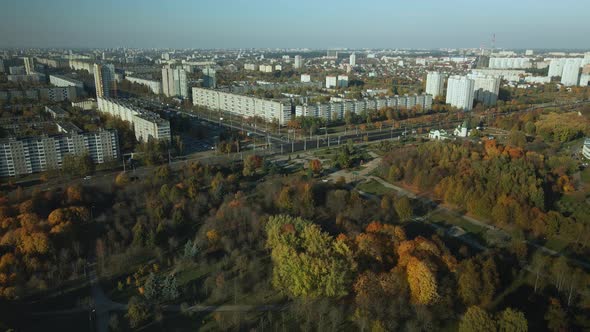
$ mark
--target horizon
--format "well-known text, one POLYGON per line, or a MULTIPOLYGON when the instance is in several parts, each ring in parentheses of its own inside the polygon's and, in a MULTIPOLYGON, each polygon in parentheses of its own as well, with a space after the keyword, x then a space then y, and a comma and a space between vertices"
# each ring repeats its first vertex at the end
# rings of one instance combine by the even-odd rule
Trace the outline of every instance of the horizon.
POLYGON ((132 0, 121 3, 111 0, 101 2, 61 0, 50 1, 25 0, 8 2, 0 14, 1 48, 69 48, 204 49, 309 49, 320 50, 341 48, 354 49, 464 49, 491 48, 492 34, 496 36, 495 49, 583 50, 588 45, 581 45, 590 31, 586 25, 585 15, 590 9, 590 4, 568 0, 557 3, 546 0, 538 1, 526 0, 515 3, 507 0, 497 0, 491 8, 485 4, 479 6, 465 0, 452 0, 444 3, 428 0, 417 3, 394 3, 383 0, 376 0, 360 5, 350 0, 340 1, 331 0, 318 3, 307 0, 292 2, 264 0, 252 3, 235 0, 211 1, 174 0, 163 3, 153 0, 142 1, 132 0))

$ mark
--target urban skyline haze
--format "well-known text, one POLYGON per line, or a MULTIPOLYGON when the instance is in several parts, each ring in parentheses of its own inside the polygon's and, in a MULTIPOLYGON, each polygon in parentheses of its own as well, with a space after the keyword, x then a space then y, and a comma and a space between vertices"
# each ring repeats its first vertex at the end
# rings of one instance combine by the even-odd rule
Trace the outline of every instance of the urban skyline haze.
POLYGON ((182 0, 162 1, 148 0, 108 1, 70 0, 10 0, 4 3, 0 16, 0 47, 90 47, 102 48, 121 47, 144 48, 425 48, 475 48, 483 45, 490 47, 492 34, 496 34, 496 48, 549 48, 579 49, 589 46, 583 43, 590 32, 585 15, 590 11, 590 2, 575 0, 554 1, 544 0, 499 0, 492 2, 459 0, 396 1, 376 0, 365 2, 346 0, 311 1, 307 0, 294 1, 182 0))

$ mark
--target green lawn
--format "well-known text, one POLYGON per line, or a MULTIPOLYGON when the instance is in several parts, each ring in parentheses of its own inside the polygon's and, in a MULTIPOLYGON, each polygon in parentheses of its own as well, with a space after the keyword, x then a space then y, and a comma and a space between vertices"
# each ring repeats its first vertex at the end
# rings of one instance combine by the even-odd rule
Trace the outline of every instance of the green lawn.
POLYGON ((364 182, 359 184, 356 188, 364 192, 380 196, 390 192, 392 191, 381 184, 378 182, 374 180, 369 180, 368 182, 364 182))
POLYGON ((482 235, 485 233, 486 229, 482 227, 475 225, 460 217, 454 215, 445 211, 440 211, 440 210, 431 214, 429 218, 432 221, 436 223, 442 223, 444 224, 458 226, 465 230, 466 232, 471 233, 478 235, 482 235))

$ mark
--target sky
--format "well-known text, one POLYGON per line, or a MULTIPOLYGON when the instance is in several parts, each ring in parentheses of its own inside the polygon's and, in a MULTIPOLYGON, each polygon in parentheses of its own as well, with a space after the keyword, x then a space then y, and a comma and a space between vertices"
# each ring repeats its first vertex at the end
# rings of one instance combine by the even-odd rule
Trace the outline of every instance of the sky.
POLYGON ((496 48, 590 49, 590 27, 587 16, 590 11, 590 0, 580 0, 355 0, 122 0, 2 0, 0 15, 0 48, 13 47, 100 48, 126 47, 135 48, 309 48, 316 49, 339 48, 462 48, 490 46, 492 33, 496 35, 496 48))

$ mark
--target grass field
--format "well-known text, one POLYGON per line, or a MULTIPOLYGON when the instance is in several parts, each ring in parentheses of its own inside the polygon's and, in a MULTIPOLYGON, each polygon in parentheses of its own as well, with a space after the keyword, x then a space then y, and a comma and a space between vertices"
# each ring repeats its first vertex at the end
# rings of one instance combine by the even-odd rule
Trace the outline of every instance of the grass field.
POLYGON ((357 189, 370 194, 378 195, 380 196, 388 193, 391 192, 391 189, 388 189, 378 182, 374 180, 369 180, 368 182, 364 182, 357 185, 357 189))
POLYGON ((482 235, 485 233, 486 229, 477 225, 475 225, 462 218, 447 212, 438 210, 430 215, 429 219, 436 223, 440 223, 457 226, 463 228, 466 232, 471 233, 477 235, 482 235))

